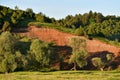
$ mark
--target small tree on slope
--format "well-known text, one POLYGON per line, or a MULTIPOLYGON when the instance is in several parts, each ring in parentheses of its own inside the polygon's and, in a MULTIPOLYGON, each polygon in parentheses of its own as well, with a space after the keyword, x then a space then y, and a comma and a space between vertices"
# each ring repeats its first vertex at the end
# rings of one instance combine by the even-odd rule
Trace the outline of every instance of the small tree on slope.
POLYGON ((83 39, 79 37, 72 37, 70 40, 70 45, 72 48, 72 54, 70 58, 69 63, 73 63, 74 65, 73 69, 76 70, 77 65, 81 68, 86 65, 87 65, 87 59, 86 61, 87 55, 86 47, 86 43, 85 39, 83 39))
POLYGON ((109 66, 111 63, 113 59, 113 55, 112 54, 108 54, 107 53, 106 58, 102 58, 98 57, 92 58, 92 64, 96 67, 100 69, 102 71, 103 71, 105 66, 109 66))

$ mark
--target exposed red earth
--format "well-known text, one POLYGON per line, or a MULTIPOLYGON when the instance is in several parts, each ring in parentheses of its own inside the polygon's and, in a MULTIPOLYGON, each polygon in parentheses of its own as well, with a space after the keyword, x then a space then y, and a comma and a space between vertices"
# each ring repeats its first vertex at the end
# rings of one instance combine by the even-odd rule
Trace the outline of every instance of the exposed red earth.
MULTIPOLYGON (((74 35, 62 32, 58 30, 46 28, 38 28, 34 26, 31 26, 28 32, 26 33, 21 33, 22 35, 26 35, 33 38, 37 38, 44 41, 49 42, 53 42, 60 46, 64 46, 69 45, 69 39, 74 36, 76 35, 74 35)), ((119 48, 115 46, 110 45, 102 42, 98 40, 92 39, 94 40, 90 40, 86 39, 87 43, 87 49, 89 53, 103 52, 106 51, 112 53, 116 56, 118 56, 120 53, 120 48, 119 48)), ((84 38, 83 36, 82 38, 84 38)))
MULTIPOLYGON (((51 65, 52 68, 59 69, 61 66, 61 69, 66 70, 66 69, 68 70, 72 68, 72 65, 68 64, 69 59, 72 52, 72 49, 70 47, 66 47, 69 45, 69 39, 74 36, 75 36, 75 35, 67 33, 65 33, 55 29, 45 28, 38 28, 34 26, 33 26, 29 27, 29 28, 27 32, 20 33, 20 34, 25 36, 25 35, 30 37, 32 38, 36 38, 42 40, 46 42, 52 42, 57 44, 59 46, 56 46, 54 51, 55 51, 56 61, 53 63, 51 65), (62 64, 61 61, 60 57, 63 56, 64 56, 63 60, 62 64)), ((91 65, 91 58, 96 56, 97 58, 97 56, 102 57, 109 53, 112 53, 114 56, 114 60, 115 64, 120 65, 120 48, 118 48, 118 47, 107 44, 98 40, 92 39, 94 40, 90 40, 84 37, 78 36, 85 39, 86 39, 87 45, 87 50, 91 55, 92 56, 88 57, 88 61, 90 61, 89 64, 91 65)), ((92 69, 90 65, 89 67, 88 65, 88 69, 92 69)))

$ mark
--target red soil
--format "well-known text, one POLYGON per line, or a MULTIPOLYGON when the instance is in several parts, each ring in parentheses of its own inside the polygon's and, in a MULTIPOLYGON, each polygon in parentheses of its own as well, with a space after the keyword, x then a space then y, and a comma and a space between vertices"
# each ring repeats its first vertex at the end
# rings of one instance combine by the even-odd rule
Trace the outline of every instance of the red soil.
MULTIPOLYGON (((71 34, 61 32, 57 30, 53 29, 43 28, 36 28, 35 26, 31 26, 31 27, 27 33, 23 33, 23 35, 25 35, 29 36, 33 38, 37 38, 44 41, 49 42, 53 42, 60 46, 63 46, 68 45, 69 41, 69 40, 72 36, 76 36, 71 34)), ((114 53, 115 56, 118 56, 120 53, 120 48, 107 44, 97 40, 88 40, 87 38, 87 48, 88 52, 93 53, 107 51, 113 53, 114 53)))
POLYGON ((119 56, 120 52, 120 48, 119 48, 115 46, 110 45, 102 42, 98 40, 87 40, 87 48, 88 52, 93 52, 91 53, 100 52, 106 51, 109 52, 114 53, 115 56, 119 56))

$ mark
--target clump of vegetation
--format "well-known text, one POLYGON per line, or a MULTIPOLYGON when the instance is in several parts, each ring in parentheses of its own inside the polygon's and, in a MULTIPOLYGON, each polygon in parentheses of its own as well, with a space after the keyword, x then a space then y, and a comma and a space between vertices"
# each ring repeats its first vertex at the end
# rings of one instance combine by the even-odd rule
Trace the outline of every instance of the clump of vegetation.
POLYGON ((98 57, 92 58, 92 61, 93 65, 102 71, 104 70, 105 66, 110 66, 111 63, 113 59, 113 55, 112 54, 108 54, 107 53, 106 58, 102 58, 98 57))
POLYGON ((6 33, 2 33, 0 36, 0 66, 1 64, 0 68, 0 72, 5 72, 6 73, 14 71, 17 67, 17 63, 15 61, 15 49, 16 39, 8 32, 4 32, 6 33))
MULTIPOLYGON (((107 44, 113 45, 117 47, 120 47, 120 43, 118 39, 112 40, 106 39, 108 38, 98 37, 94 37, 94 39, 99 40, 102 42, 106 43, 107 44)), ((92 36, 92 38, 93 38, 93 37, 92 36)))
POLYGON ((68 28, 65 28, 61 26, 57 25, 53 23, 47 23, 35 22, 31 22, 27 25, 30 26, 35 26, 39 28, 50 28, 59 30, 65 32, 70 33, 74 33, 74 29, 72 32, 72 29, 68 28))
POLYGON ((72 37, 70 40, 70 45, 72 48, 72 54, 69 61, 70 63, 74 63, 74 65, 73 69, 76 70, 77 65, 81 68, 87 65, 87 60, 86 59, 88 55, 87 56, 86 45, 86 41, 85 40, 78 37, 72 37))
MULTIPOLYGON (((49 66, 50 60, 50 52, 51 54, 49 47, 50 47, 49 44, 43 42, 37 39, 33 40, 30 46, 30 50, 28 54, 27 53, 28 57, 29 62, 31 62, 35 64, 33 66, 37 65, 35 66, 39 69, 40 68, 44 68, 45 66, 49 66)), ((30 64, 30 66, 31 66, 31 65, 30 64)))
POLYGON ((49 68, 50 59, 52 58, 50 58, 51 52, 51 44, 43 42, 43 41, 31 39, 31 40, 27 38, 26 39, 20 38, 20 40, 15 38, 10 32, 3 32, 0 36, 0 66, 1 64, 0 68, 0 72, 6 73, 15 71, 15 70, 19 71, 20 70, 41 70, 41 69, 46 67, 49 68), (25 49, 20 49, 23 47, 25 49), (27 44, 30 43, 29 45, 27 44))

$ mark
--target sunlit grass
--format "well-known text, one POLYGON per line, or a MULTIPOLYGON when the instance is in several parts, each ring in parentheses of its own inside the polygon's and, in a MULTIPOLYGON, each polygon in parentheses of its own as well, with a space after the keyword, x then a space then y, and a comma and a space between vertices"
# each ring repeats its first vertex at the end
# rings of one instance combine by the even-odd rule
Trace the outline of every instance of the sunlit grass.
POLYGON ((54 72, 17 72, 6 74, 0 74, 0 80, 120 80, 120 71, 56 71, 54 72))
POLYGON ((68 33, 74 33, 74 29, 62 27, 63 26, 59 26, 55 24, 51 23, 47 23, 35 22, 31 22, 27 25, 30 26, 35 26, 41 28, 39 27, 44 28, 48 28, 60 30, 60 31, 68 33))
POLYGON ((120 47, 120 42, 116 40, 110 40, 106 38, 99 37, 95 37, 95 39, 99 40, 107 44, 114 45, 112 46, 120 47))

